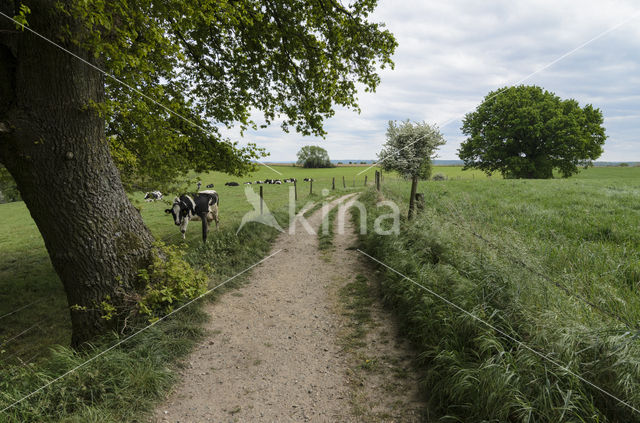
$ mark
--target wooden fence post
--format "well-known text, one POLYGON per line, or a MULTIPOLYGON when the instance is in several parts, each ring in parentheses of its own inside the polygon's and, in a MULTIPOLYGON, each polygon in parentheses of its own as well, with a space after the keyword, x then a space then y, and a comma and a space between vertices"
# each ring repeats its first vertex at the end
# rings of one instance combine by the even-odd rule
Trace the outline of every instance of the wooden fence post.
POLYGON ((294 180, 294 193, 295 197, 294 198, 296 202, 298 198, 297 197, 297 180, 298 179, 294 180))
POLYGON ((335 177, 333 177, 332 180, 332 190, 335 190, 335 177))
POLYGON ((263 187, 264 186, 260 185, 260 213, 262 216, 263 212, 263 187))
POLYGON ((375 176, 375 180, 376 186, 377 191, 380 191, 380 172, 376 170, 375 176))
POLYGON ((313 180, 310 180, 310 196, 313 192, 313 180))
POLYGON ((367 177, 368 179, 367 175, 365 175, 364 184, 365 188, 367 185, 367 177))
POLYGON ((343 188, 346 188, 345 176, 343 174, 342 180, 343 178, 343 188))
POLYGON ((418 178, 417 176, 413 176, 412 181, 410 199, 408 218, 410 220, 412 219, 414 214, 415 214, 415 200, 418 182, 418 178))

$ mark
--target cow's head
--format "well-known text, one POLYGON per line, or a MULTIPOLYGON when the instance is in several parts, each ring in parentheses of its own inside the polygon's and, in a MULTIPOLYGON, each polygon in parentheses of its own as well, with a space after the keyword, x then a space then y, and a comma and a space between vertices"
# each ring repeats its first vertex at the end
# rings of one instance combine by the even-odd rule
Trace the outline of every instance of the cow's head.
POLYGON ((177 197, 176 197, 171 208, 165 210, 165 214, 172 214, 174 221, 175 225, 180 226, 184 219, 188 214, 189 212, 187 205, 177 197))

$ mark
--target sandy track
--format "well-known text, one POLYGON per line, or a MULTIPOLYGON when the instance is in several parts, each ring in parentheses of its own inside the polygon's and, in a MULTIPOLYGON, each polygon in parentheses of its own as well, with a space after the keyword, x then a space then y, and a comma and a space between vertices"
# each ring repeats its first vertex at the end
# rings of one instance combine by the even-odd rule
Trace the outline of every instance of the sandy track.
MULTIPOLYGON (((155 414, 155 422, 267 422, 306 421, 331 422, 360 421, 353 414, 353 379, 350 375, 354 360, 337 341, 345 320, 336 310, 336 281, 341 280, 337 275, 351 272, 349 260, 332 263, 318 252, 316 235, 309 234, 297 225, 295 234, 282 233, 272 247, 272 252, 283 250, 255 268, 248 284, 222 297, 218 302, 208 305, 206 311, 213 317, 207 326, 210 336, 196 347, 182 373, 182 379, 165 403, 159 406, 155 414)), ((307 219, 313 228, 319 229, 322 217, 319 210, 307 219)), ((333 207, 349 196, 332 201, 333 207)), ((341 245, 348 241, 342 238, 341 245)))

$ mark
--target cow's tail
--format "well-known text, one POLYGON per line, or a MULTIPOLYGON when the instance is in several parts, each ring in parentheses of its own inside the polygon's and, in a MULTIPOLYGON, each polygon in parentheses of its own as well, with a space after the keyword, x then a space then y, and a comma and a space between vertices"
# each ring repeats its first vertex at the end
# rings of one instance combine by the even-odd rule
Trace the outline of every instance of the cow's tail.
POLYGON ((206 213, 202 213, 199 215, 202 221, 202 233, 203 243, 206 243, 207 239, 208 227, 209 223, 207 219, 207 217, 208 213, 204 212, 206 213))

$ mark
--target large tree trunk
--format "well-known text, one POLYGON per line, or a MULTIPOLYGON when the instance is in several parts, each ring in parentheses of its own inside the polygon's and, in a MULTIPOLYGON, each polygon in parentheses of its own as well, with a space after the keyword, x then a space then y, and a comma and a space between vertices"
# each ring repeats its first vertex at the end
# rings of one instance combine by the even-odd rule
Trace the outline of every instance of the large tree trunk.
MULTIPOLYGON (((107 319, 101 305, 104 301, 125 313, 133 292, 133 284, 138 270, 150 263, 152 236, 123 190, 118 171, 111 158, 105 138, 104 121, 89 104, 104 100, 104 82, 101 74, 76 58, 28 32, 7 33, 16 28, 0 16, 0 32, 5 34, 0 40, 0 160, 13 176, 32 217, 40 230, 54 267, 64 285, 69 304, 73 329, 73 344, 77 346, 116 325, 119 318, 107 319)), ((31 28, 56 41, 59 28, 65 23, 71 24, 71 30, 77 29, 72 22, 61 22, 52 9, 55 2, 44 0, 29 3, 33 14, 28 17, 31 28)), ((73 46, 64 46, 87 60, 93 60, 90 55, 73 46)), ((11 15, 8 2, 0 0, 2 11, 11 15)))

